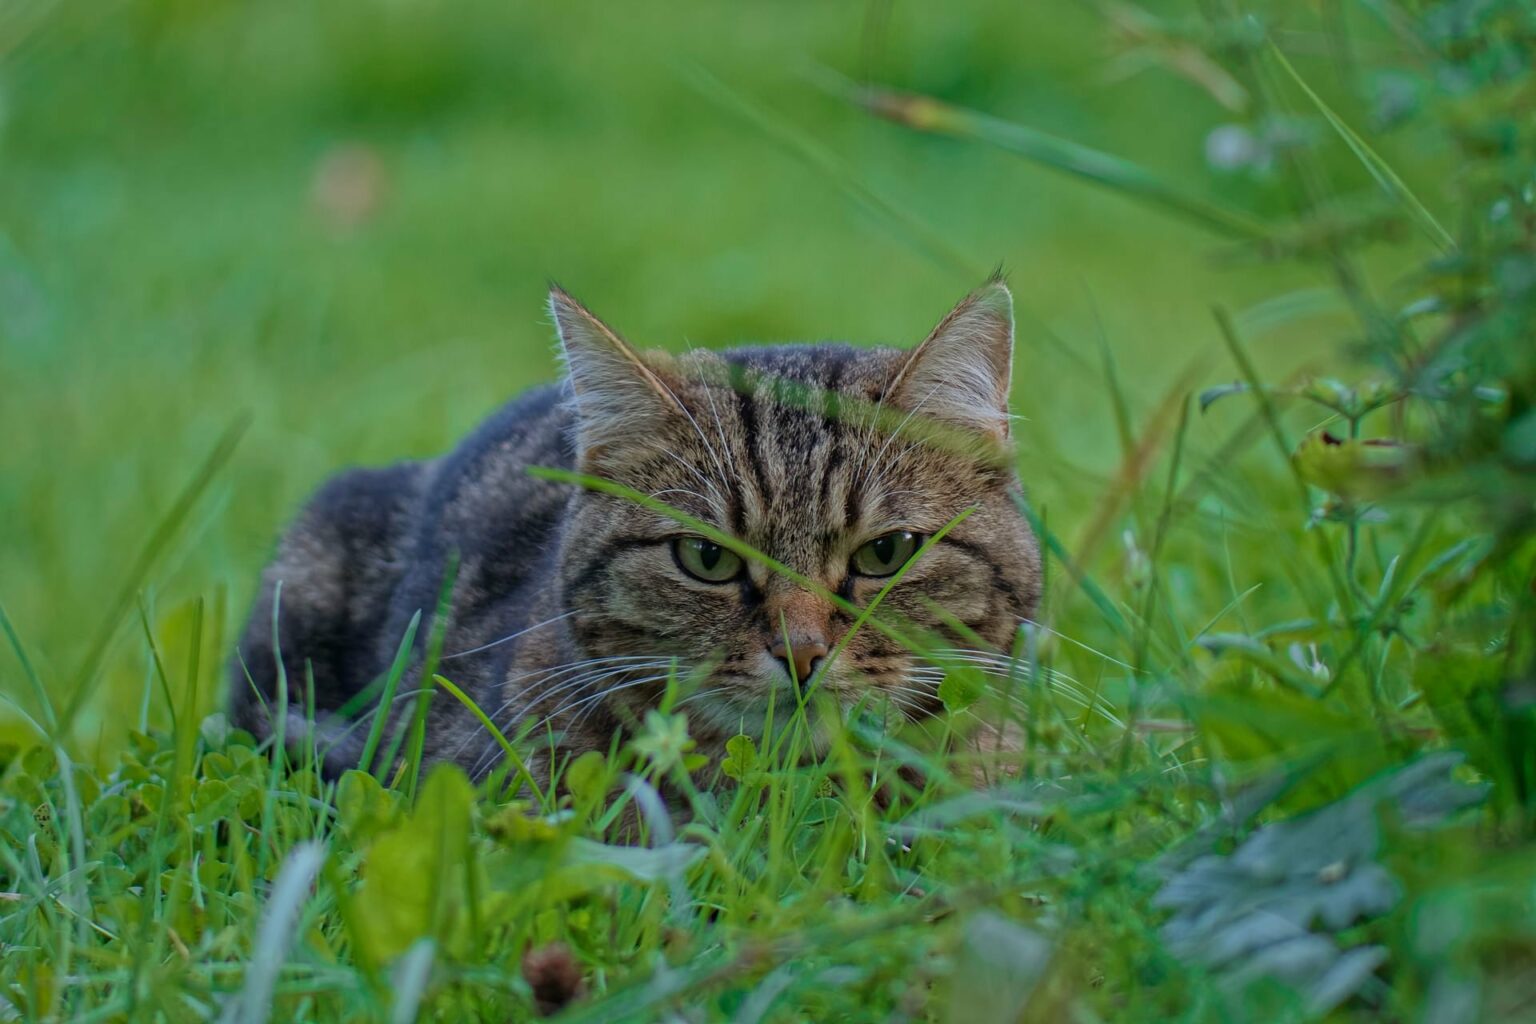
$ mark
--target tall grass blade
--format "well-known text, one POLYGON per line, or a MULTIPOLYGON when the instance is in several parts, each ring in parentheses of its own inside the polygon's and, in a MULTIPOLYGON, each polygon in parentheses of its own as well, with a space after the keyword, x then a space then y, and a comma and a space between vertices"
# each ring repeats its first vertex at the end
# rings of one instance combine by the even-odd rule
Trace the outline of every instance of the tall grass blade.
POLYGON ((471 712, 501 748, 520 779, 535 795, 540 806, 546 803, 545 797, 522 758, 510 741, 473 699, 455 684, 440 674, 434 677, 435 684, 448 692, 471 712))
POLYGON ((987 268, 959 252, 940 234, 866 185, 851 167, 823 144, 807 136, 791 124, 733 88, 699 65, 684 65, 683 76, 699 94, 752 125, 777 145, 804 163, 812 170, 833 184, 856 204, 890 227, 893 233, 934 262, 967 279, 981 279, 987 268))
POLYGON ((159 683, 170 720, 170 728, 173 735, 178 732, 178 716, 169 678, 164 665, 164 661, 150 621, 148 607, 141 595, 138 607, 140 621, 150 653, 152 670, 159 683))
POLYGON ((1443 252, 1450 253, 1458 249, 1455 240, 1396 173, 1307 83, 1279 48, 1271 41, 1268 50, 1281 67, 1309 99, 1381 188, 1391 197, 1403 205, 1424 232, 1443 252))
MULTIPOLYGON (((408 799, 414 799, 420 776, 421 762, 424 750, 427 713, 434 695, 436 671, 442 655, 442 648, 451 611, 453 589, 458 570, 458 555, 454 552, 445 571, 429 634, 423 666, 419 676, 421 683, 409 729, 409 742, 406 754, 408 799)), ((393 762, 396 745, 392 746, 385 763, 393 762)), ((396 746, 406 733, 397 733, 396 746)))
POLYGON ((391 972, 391 978, 394 1001, 390 1016, 391 1024, 410 1024, 418 1020, 421 1003, 427 991, 436 957, 436 944, 431 938, 423 938, 414 943, 400 958, 391 972))
MULTIPOLYGON (((383 689, 358 766, 361 771, 370 772, 381 739, 391 717, 395 693, 409 659, 421 618, 419 609, 413 616, 401 640, 392 663, 388 671, 383 689)), ((388 760, 381 767, 387 771, 388 760)))
POLYGON ((1247 241, 1263 239, 1270 233, 1264 222, 1245 212, 1217 203, 1164 180, 1127 160, 1035 129, 920 95, 873 88, 856 92, 854 99, 872 114, 921 132, 986 143, 1045 167, 1103 186, 1146 204, 1160 208, 1225 237, 1247 241))
MULTIPOLYGON (((3 605, 0 605, 0 624, 30 686, 47 728, 43 735, 53 736, 56 732, 57 717, 53 704, 16 630, 3 605)), ((26 716, 29 721, 33 721, 31 714, 26 716)))
POLYGON ((145 579, 213 479, 230 459, 252 421, 247 413, 237 418, 220 438, 205 460, 155 529, 132 563, 123 584, 98 628, 91 645, 74 677, 69 699, 56 725, 61 735, 67 735, 75 717, 89 699, 102 662, 123 618, 131 607, 145 579))
POLYGON ((272 1004, 279 974, 298 931, 301 911, 325 859, 324 846, 312 841, 296 844, 280 868, 258 929, 249 969, 239 997, 230 1003, 221 1019, 226 1024, 265 1024, 271 1018, 272 1004))

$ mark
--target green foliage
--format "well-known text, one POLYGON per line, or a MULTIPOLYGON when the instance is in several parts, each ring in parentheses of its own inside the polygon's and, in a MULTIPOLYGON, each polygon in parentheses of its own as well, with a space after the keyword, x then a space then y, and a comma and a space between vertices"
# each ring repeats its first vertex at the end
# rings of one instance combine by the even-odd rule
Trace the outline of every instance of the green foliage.
MULTIPOLYGON (((624 6, 463 5, 137 0, 112 6, 25 5, 0 22, 0 519, 0 699, 0 1018, 31 1020, 527 1020, 557 995, 565 1020, 1525 1020, 1536 997, 1536 588, 1536 11, 1527 0, 1039 6, 990 2, 869 8, 861 27, 836 5, 725 7, 679 0, 672 19, 624 6), (1010 651, 946 660, 935 720, 905 728, 874 704, 840 722, 813 699, 709 764, 671 694, 626 744, 564 764, 549 792, 530 784, 527 738, 498 736, 508 768, 480 783, 418 762, 419 736, 372 731, 359 768, 326 782, 307 749, 261 750, 217 713, 229 640, 271 536, 306 488, 341 463, 439 451, 513 390, 554 373, 536 311, 545 278, 556 274, 646 339, 728 342, 857 330, 904 342, 1003 255, 1020 308, 1016 435, 1030 518, 1049 553, 1046 605, 1010 651), (564 990, 535 968, 554 961, 578 979, 564 990)), ((462 699, 437 635, 417 706, 462 699)), ((867 609, 860 628, 895 629, 867 609)))

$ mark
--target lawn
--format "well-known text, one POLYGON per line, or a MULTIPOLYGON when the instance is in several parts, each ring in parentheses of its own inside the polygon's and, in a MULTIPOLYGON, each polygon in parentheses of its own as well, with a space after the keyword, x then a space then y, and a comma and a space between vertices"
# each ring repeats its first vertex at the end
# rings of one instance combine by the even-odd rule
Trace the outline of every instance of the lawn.
POLYGON ((1518 1021, 1536 1017, 1536 28, 1529 0, 853 4, 662 4, 241 0, 20 0, 0 18, 0 1020, 565 1021, 1518 1021), (945 680, 944 714, 924 729, 886 730, 853 716, 822 759, 803 757, 803 714, 701 766, 686 755, 686 715, 667 705, 629 742, 571 765, 548 792, 410 762, 323 779, 305 752, 262 749, 223 718, 227 659, 276 536, 309 492, 338 468, 443 452, 500 402, 559 372, 542 296, 555 279, 638 343, 661 348, 829 338, 907 345, 1000 262, 1016 295, 1017 463, 1049 562, 1045 603, 1013 648, 1016 711, 996 708, 963 670, 945 680), (981 789, 950 739, 979 717, 1017 713, 1026 743, 981 789), (688 793, 686 815, 654 813, 660 784, 688 793))

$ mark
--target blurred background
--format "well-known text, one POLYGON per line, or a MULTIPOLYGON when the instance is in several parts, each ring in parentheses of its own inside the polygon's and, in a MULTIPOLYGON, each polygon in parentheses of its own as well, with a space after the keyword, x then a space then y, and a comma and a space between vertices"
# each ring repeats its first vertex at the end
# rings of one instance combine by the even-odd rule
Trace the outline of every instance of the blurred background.
MULTIPOLYGON (((317 482, 342 466, 440 453, 499 403, 557 372, 543 298, 556 279, 638 344, 661 347, 830 338, 909 345, 999 262, 1008 270, 1020 315, 1015 400, 1023 473, 1035 504, 1070 542, 1115 472, 1121 456, 1107 363, 1123 386, 1133 423, 1151 415, 1169 395, 1234 379, 1210 311, 1218 303, 1246 315, 1256 360, 1273 377, 1311 366, 1337 348, 1342 321, 1329 306, 1268 323, 1264 303, 1282 295, 1303 306, 1323 275, 1261 261, 1207 230, 972 140, 921 134, 860 110, 838 83, 872 83, 939 98, 1125 157, 1189 190, 1261 216, 1287 201, 1267 169, 1273 142, 1248 126, 1243 89, 1144 19, 1196 17, 1195 5, 790 2, 752 5, 296 0, 20 0, 0 14, 0 599, 45 681, 71 678, 124 585, 134 586, 169 648, 197 596, 225 635, 242 616, 278 531, 317 482), (142 583, 133 584, 134 561, 224 431, 248 414, 251 428, 142 583)), ((139 718, 151 671, 136 610, 112 636, 103 684, 76 731, 109 747, 139 718)), ((1299 5, 1289 37, 1294 60, 1347 69, 1311 31, 1336 5, 1299 5)), ((1233 423, 1218 410, 1194 423, 1192 442, 1213 448, 1233 423)), ((1411 162, 1419 187, 1436 179, 1438 154, 1418 150, 1411 162)), ((1341 181, 1368 181, 1348 153, 1335 147, 1341 181)), ((12 694, 17 664, 7 653, 0 672, 12 694)), ((223 659, 228 641, 209 640, 205 657, 223 659)))

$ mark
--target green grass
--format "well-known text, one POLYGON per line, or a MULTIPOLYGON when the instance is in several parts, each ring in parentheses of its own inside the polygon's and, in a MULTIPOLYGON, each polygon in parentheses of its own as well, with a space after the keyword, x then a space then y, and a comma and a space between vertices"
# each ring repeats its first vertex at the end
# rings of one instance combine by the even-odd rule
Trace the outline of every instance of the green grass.
MULTIPOLYGON (((567 966, 580 988, 560 1019, 587 1021, 1525 1020, 1536 1011, 1536 591, 1536 260, 1532 256, 1536 11, 1526 1, 1042 7, 977 0, 945 5, 564 6, 128 1, 116 4, 23 3, 0 16, 0 840, 0 1020, 528 1020, 567 966), (501 400, 556 371, 539 299, 553 276, 648 346, 843 336, 907 344, 1002 258, 1018 299, 1017 432, 1030 516, 1050 557, 1042 618, 1001 662, 1016 699, 1002 709, 976 669, 953 665, 934 723, 888 730, 874 707, 831 730, 825 757, 804 757, 818 705, 775 709, 773 732, 702 764, 686 739, 686 678, 627 745, 571 763, 547 792, 521 788, 515 760, 484 786, 417 762, 418 738, 371 734, 364 769, 324 783, 308 750, 260 750, 220 716, 231 642, 273 538, 307 491, 340 465, 440 452, 501 400), (1022 753, 981 759, 956 749, 977 720, 1009 714, 1026 737, 1022 753), (1206 141, 1235 125, 1252 146, 1207 163, 1206 141), (670 817, 655 800, 660 784, 682 793, 688 813, 670 817)), ((430 700, 464 700, 445 661, 430 700)))

